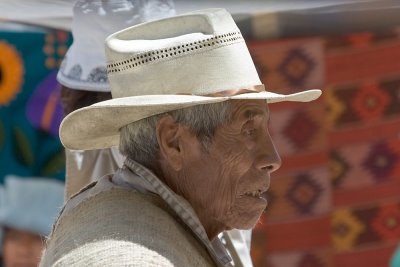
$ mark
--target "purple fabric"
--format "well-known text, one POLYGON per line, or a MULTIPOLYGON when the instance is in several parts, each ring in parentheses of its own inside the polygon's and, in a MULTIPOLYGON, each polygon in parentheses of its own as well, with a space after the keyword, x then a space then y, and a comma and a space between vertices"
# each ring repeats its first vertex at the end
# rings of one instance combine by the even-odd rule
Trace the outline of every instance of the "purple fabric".
POLYGON ((61 121, 63 117, 63 112, 59 95, 60 95, 60 87, 56 79, 57 71, 52 71, 35 89, 31 98, 30 99, 26 110, 28 119, 32 124, 36 128, 41 129, 55 136, 58 136, 58 132, 61 121))

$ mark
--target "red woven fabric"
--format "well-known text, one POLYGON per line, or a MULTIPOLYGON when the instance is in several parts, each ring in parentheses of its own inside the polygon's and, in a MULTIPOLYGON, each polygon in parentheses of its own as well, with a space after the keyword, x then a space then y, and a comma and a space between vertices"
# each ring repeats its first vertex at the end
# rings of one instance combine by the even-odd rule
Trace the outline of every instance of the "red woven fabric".
POLYGON ((321 87, 324 95, 317 101, 310 103, 282 103, 271 105, 271 130, 283 160, 282 168, 273 175, 269 197, 269 206, 253 234, 252 254, 255 266, 282 267, 352 267, 356 266, 371 267, 386 267, 400 237, 400 35, 395 31, 378 34, 368 33, 357 33, 344 36, 296 39, 273 41, 249 42, 251 52, 263 81, 270 90, 284 93, 321 87))

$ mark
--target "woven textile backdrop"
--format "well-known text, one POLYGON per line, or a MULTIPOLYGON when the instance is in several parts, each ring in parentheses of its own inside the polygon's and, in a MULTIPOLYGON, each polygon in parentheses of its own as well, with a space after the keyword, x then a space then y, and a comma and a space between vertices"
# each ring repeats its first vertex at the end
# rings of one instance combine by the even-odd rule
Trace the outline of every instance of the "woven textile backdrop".
POLYGON ((59 97, 59 87, 55 78, 59 64, 64 55, 71 40, 71 34, 60 31, 43 31, 39 30, 0 30, 0 184, 6 175, 11 174, 22 176, 32 176, 53 177, 63 181, 65 173, 64 151, 58 138, 58 128, 63 115, 59 97))
POLYGON ((386 267, 396 246, 400 241, 400 32, 393 30, 383 33, 356 33, 344 36, 267 41, 249 42, 251 52, 263 81, 270 89, 285 93, 305 89, 322 88, 324 96, 316 102, 296 104, 285 103, 271 105, 271 130, 283 160, 282 168, 273 175, 269 197, 269 206, 253 233, 252 255, 256 266, 281 267, 386 267))

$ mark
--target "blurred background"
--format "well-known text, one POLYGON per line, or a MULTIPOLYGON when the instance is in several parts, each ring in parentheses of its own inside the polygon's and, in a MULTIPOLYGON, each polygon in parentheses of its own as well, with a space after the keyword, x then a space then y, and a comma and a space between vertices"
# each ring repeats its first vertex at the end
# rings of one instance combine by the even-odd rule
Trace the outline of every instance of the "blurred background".
MULTIPOLYGON (((271 130, 283 161, 282 169, 273 174, 269 196, 269 205, 260 222, 253 232, 252 255, 255 267, 379 267, 390 266, 389 262, 400 240, 400 1, 336 1, 236 0, 202 1, 174 0, 177 14, 209 7, 223 7, 232 13, 247 42, 260 76, 268 90, 281 93, 290 93, 305 89, 322 88, 323 94, 319 100, 310 104, 281 103, 272 105, 271 130)), ((56 74, 63 58, 72 41, 71 26, 73 1, 61 0, 46 1, 20 0, 0 0, 0 183, 9 173, 23 177, 38 176, 63 181, 65 173, 64 150, 58 138, 58 128, 63 116, 59 95, 60 86, 56 80, 56 74)))

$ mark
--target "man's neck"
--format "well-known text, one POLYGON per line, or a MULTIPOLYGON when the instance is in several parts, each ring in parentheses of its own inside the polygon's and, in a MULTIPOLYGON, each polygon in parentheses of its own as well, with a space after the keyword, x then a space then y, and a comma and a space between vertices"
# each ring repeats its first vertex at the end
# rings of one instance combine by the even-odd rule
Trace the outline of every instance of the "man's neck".
MULTIPOLYGON (((225 230, 228 230, 226 226, 215 219, 210 217, 208 214, 203 214, 202 210, 198 210, 192 205, 191 205, 205 230, 208 237, 210 241, 214 240, 219 234, 225 230)), ((184 198, 190 205, 190 201, 177 190, 174 185, 176 183, 170 183, 168 177, 175 175, 169 172, 168 169, 162 167, 162 164, 154 164, 152 167, 146 166, 145 167, 155 174, 156 177, 165 184, 176 194, 184 198)))

